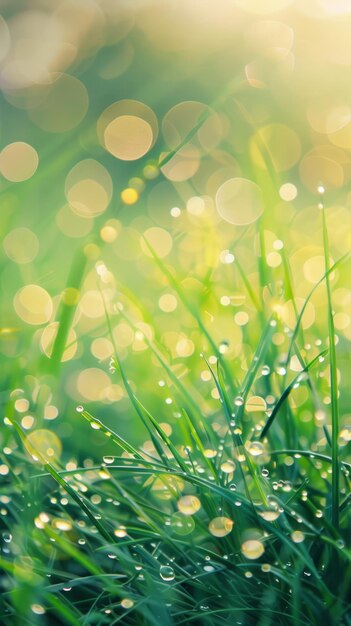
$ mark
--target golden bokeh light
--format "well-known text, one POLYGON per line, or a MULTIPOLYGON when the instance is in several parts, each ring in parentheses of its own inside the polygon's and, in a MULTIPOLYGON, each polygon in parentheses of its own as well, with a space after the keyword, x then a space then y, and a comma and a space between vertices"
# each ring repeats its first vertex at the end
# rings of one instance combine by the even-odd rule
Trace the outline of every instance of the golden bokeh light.
POLYGON ((262 215, 264 208, 262 193, 258 185, 252 181, 244 178, 231 178, 221 185, 216 194, 216 202, 218 213, 225 221, 238 226, 244 226, 256 221, 262 215))
POLYGON ((79 216, 85 218, 92 218, 104 212, 111 201, 113 186, 111 177, 107 170, 97 161, 93 159, 87 159, 80 162, 74 166, 66 177, 65 186, 65 191, 67 200, 72 210, 79 216))
POLYGON ((39 249, 39 240, 33 231, 25 227, 20 227, 12 230, 7 234, 3 242, 3 246, 6 253, 9 258, 16 263, 21 264, 26 264, 32 262, 37 256, 39 249))
POLYGON ((89 401, 100 401, 104 399, 111 384, 109 377, 103 370, 95 367, 93 367, 80 371, 77 377, 77 389, 80 396, 89 401))
POLYGON ((32 325, 41 325, 47 323, 51 318, 53 311, 53 305, 52 300, 47 291, 40 286, 35 284, 29 284, 19 290, 16 294, 13 302, 14 308, 18 316, 25 322, 32 325))
POLYGON ((26 440, 26 447, 29 453, 30 454, 35 456, 36 452, 50 462, 58 460, 62 452, 62 444, 58 436, 53 431, 45 429, 37 429, 28 434, 26 440))
POLYGON ((163 258, 167 256, 171 251, 173 246, 173 241, 171 236, 168 231, 159 227, 151 227, 144 232, 143 237, 140 241, 141 248, 145 255, 151 257, 153 256, 152 252, 147 245, 148 243, 159 258, 163 258), (147 244, 145 243, 144 239, 146 240, 147 244))
POLYGON ((62 73, 57 73, 52 78, 52 82, 48 84, 44 83, 37 87, 40 95, 38 97, 39 103, 29 110, 30 119, 40 128, 48 132, 57 133, 61 133, 66 132, 76 127, 84 118, 88 110, 89 102, 88 93, 86 87, 77 77, 62 73))
POLYGON ((86 215, 78 215, 68 203, 62 207, 56 214, 56 223, 60 231, 66 236, 74 239, 84 237, 92 230, 93 224, 93 218, 86 215))
POLYGON ((100 141, 107 151, 117 158, 124 161, 132 161, 137 160, 144 156, 152 147, 157 139, 158 129, 157 119, 152 109, 143 103, 133 100, 120 100, 106 109, 100 117, 97 124, 97 130, 100 141))
POLYGON ((265 169, 271 164, 277 172, 283 172, 289 170, 299 159, 301 152, 301 146, 300 141, 295 131, 288 127, 282 124, 269 124, 255 133, 251 140, 251 153, 253 161, 258 167, 265 169))
POLYGON ((3 148, 0 154, 0 172, 9 182, 21 182, 27 180, 32 177, 38 168, 39 160, 38 153, 32 146, 24 142, 20 141, 9 144, 3 148))
POLYGON ((121 193, 121 199, 123 203, 127 205, 131 205, 135 204, 138 200, 139 199, 139 195, 136 189, 132 188, 128 187, 130 188, 125 188, 121 193))
MULTIPOLYGON (((48 358, 51 358, 53 349, 54 343, 56 339, 59 326, 59 322, 54 322, 45 327, 41 335, 40 342, 41 349, 48 358)), ((63 362, 67 361, 73 358, 76 354, 78 345, 77 342, 77 336, 74 330, 71 328, 69 331, 66 341, 66 347, 62 355, 61 360, 63 362)))
POLYGON ((104 136, 104 141, 106 149, 115 157, 126 161, 137 160, 146 154, 151 148, 153 141, 153 134, 152 129, 149 123, 143 119, 135 116, 127 115, 121 115, 109 123, 105 129, 104 136))

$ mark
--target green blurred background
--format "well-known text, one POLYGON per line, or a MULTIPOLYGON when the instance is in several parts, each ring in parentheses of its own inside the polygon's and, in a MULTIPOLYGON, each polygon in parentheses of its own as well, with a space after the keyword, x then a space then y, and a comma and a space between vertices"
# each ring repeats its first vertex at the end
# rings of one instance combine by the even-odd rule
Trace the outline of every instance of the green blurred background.
MULTIPOLYGON (((322 225, 318 187, 323 186, 333 262, 350 249, 351 106, 350 102, 351 12, 349 2, 334 0, 227 0, 209 1, 33 0, 29 3, 1 0, 0 4, 1 172, 1 398, 3 417, 16 415, 35 445, 68 463, 108 450, 103 435, 87 429, 74 409, 80 403, 115 430, 141 444, 145 438, 110 360, 114 349, 106 319, 106 307, 115 342, 136 393, 170 429, 180 416, 173 385, 148 344, 152 343, 202 408, 204 416, 216 416, 219 398, 200 354, 214 357, 213 350, 182 301, 179 290, 201 318, 219 350, 232 365, 237 381, 243 378, 262 331, 262 319, 275 312, 280 319, 273 340, 283 359, 296 318, 291 294, 287 287, 288 265, 297 311, 324 271, 322 225), (143 238, 149 241, 166 269, 166 273, 154 259, 143 238)), ((347 425, 349 396, 348 382, 351 298, 347 269, 337 269, 332 279, 342 396, 342 420, 347 425)), ((303 319, 302 355, 309 361, 327 344, 326 293, 323 285, 313 295, 303 319)), ((331 398, 327 366, 317 376, 323 406, 316 416, 305 388, 296 389, 292 395, 298 418, 308 431, 323 425, 331 398)), ((259 418, 274 401, 274 396, 265 399, 262 380, 257 389, 259 418)), ((277 396, 282 375, 279 359, 270 369, 277 396)), ((299 365, 295 357, 290 361, 289 375, 296 375, 299 365)), ((3 447, 11 435, 3 428, 3 447)))

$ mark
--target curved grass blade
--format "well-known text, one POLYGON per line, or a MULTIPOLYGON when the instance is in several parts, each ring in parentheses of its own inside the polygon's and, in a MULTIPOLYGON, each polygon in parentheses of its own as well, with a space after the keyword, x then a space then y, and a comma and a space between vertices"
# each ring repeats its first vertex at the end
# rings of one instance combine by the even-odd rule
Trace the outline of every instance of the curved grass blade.
POLYGON ((262 439, 265 437, 267 433, 275 419, 281 407, 285 401, 288 397, 294 387, 301 379, 301 375, 306 372, 307 372, 318 362, 320 358, 325 356, 328 352, 328 348, 320 353, 305 366, 302 371, 297 374, 297 375, 286 388, 280 397, 260 434, 259 438, 262 439))
POLYGON ((337 365, 335 341, 335 333, 330 282, 330 276, 328 272, 330 265, 329 244, 325 208, 323 204, 322 209, 323 239, 324 247, 324 256, 326 275, 326 284, 328 315, 328 332, 330 360, 329 364, 331 396, 332 440, 332 505, 331 520, 337 530, 339 526, 339 504, 340 496, 339 492, 340 476, 340 468, 338 438, 339 434, 339 409, 338 392, 337 365))

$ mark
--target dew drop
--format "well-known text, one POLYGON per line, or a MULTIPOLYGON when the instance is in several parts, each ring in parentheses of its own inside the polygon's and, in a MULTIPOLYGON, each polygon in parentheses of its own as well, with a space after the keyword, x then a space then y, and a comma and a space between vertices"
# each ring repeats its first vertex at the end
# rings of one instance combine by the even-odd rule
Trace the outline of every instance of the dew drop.
POLYGON ((175 576, 175 574, 173 568, 169 566, 164 566, 164 565, 160 567, 160 577, 166 582, 174 580, 175 576))
POLYGON ((192 517, 181 512, 177 512, 172 515, 170 524, 172 531, 176 534, 181 536, 185 536, 191 533, 194 529, 195 523, 192 517))
POLYGON ((133 600, 126 598, 121 600, 121 606, 125 609, 129 609, 133 607, 134 605, 134 604, 133 600))
POLYGON ((301 531, 296 530, 298 531, 293 531, 291 534, 291 538, 294 543, 300 543, 304 541, 305 537, 304 533, 301 531))
POLYGON ((197 512, 201 507, 200 500, 196 496, 188 495, 189 496, 184 496, 180 498, 177 504, 179 511, 185 515, 191 515, 197 512))
POLYGON ((224 537, 230 533, 233 527, 234 522, 230 518, 224 517, 215 517, 209 524, 209 530, 212 535, 216 537, 224 537))
POLYGON ((114 457, 112 456, 104 456, 103 459, 104 463, 109 464, 113 463, 114 461, 114 457))
POLYGON ((44 607, 42 605, 38 604, 32 604, 31 607, 32 612, 36 614, 37 615, 41 615, 45 613, 46 612, 44 607))
POLYGON ((233 473, 235 469, 235 464, 233 461, 229 460, 226 460, 228 461, 223 462, 220 467, 222 472, 226 473, 227 474, 233 473))
POLYGON ((263 554, 265 550, 264 546, 262 542, 258 540, 248 540, 243 543, 241 547, 242 554, 247 558, 253 560, 259 558, 263 554))
POLYGON ((252 456, 259 456, 263 454, 264 452, 264 446, 258 441, 253 441, 251 442, 250 442, 247 449, 252 456))

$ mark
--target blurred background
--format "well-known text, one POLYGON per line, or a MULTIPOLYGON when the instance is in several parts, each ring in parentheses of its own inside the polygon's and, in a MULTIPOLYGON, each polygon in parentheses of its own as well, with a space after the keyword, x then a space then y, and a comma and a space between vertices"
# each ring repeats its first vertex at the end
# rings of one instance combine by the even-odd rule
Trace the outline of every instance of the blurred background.
MULTIPOLYGON (((83 424, 75 406, 81 405, 136 444, 146 439, 111 361, 115 343, 134 391, 170 433, 180 415, 175 388, 160 362, 163 358, 209 418, 218 412, 218 395, 200 353, 216 361, 215 351, 198 326, 197 314, 240 382, 245 374, 262 331, 262 318, 276 313, 280 320, 272 340, 284 361, 290 333, 306 296, 324 273, 322 218, 318 205, 323 187, 333 263, 351 248, 351 99, 351 6, 347 0, 201 0, 31 0, 0 0, 1 176, 1 273, 0 306, 1 400, 3 417, 15 415, 34 444, 72 467, 83 458, 106 453, 105 438, 83 424), (287 285, 287 275, 291 279, 294 301, 287 285), (154 259, 149 243, 160 261, 154 259)), ((347 424, 351 296, 347 268, 338 268, 332 278, 342 396, 341 409, 347 424)), ((309 361, 326 346, 327 331, 325 286, 316 289, 303 318, 302 354, 309 361)), ((306 388, 295 389, 291 398, 307 430, 323 424, 330 400, 327 364, 317 375, 324 409, 315 415, 306 388)), ((250 410, 265 411, 276 398, 258 392, 250 410)), ((279 359, 269 373, 278 394, 282 374, 279 359)), ((289 363, 289 374, 296 375, 300 365, 294 356, 289 363)), ((8 453, 8 430, 3 429, 2 448, 8 453)))

